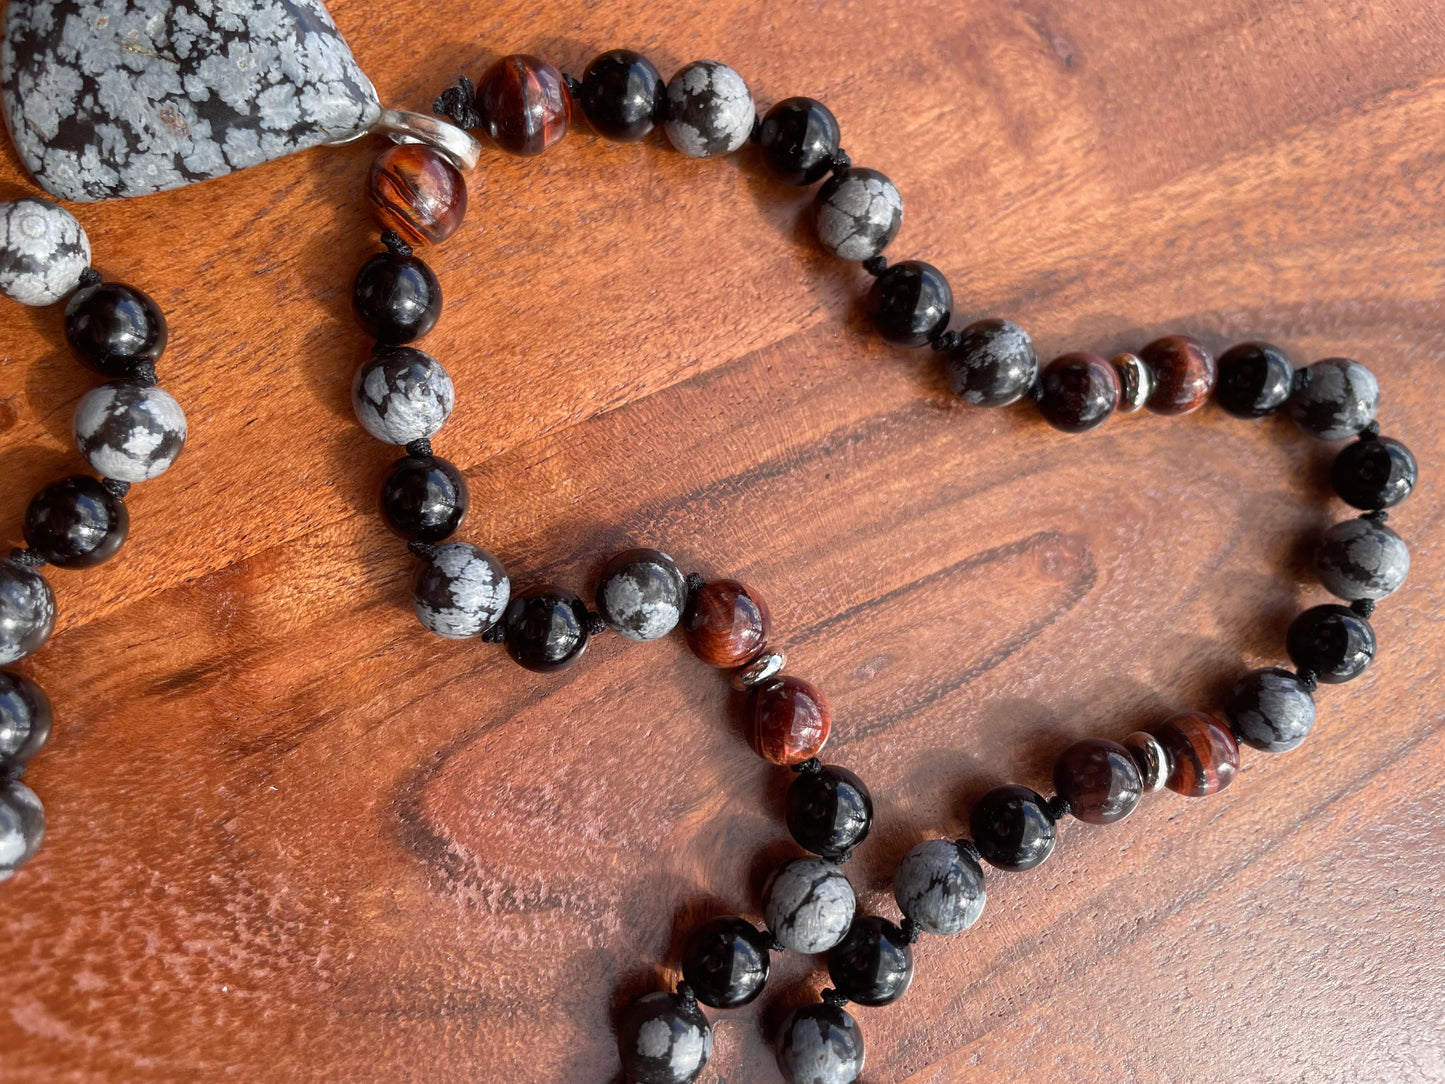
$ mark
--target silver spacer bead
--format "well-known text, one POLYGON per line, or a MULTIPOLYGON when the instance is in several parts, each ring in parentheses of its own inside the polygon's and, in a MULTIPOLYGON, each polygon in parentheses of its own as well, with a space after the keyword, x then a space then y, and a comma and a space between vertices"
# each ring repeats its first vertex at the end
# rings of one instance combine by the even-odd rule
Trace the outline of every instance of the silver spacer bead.
POLYGON ((329 145, 343 145, 373 133, 385 134, 397 144, 422 144, 437 150, 463 172, 474 171, 480 158, 481 144, 465 130, 441 118, 424 114, 388 109, 384 109, 374 124, 363 132, 334 141, 329 145))
POLYGON ((782 671, 787 661, 782 652, 768 652, 744 667, 735 672, 731 679, 732 686, 739 691, 748 691, 771 680, 782 671))
POLYGON ((1162 789, 1173 769, 1167 752, 1154 736, 1144 731, 1138 731, 1129 735, 1122 743, 1129 751, 1140 771, 1142 786, 1144 793, 1153 793, 1162 789))
POLYGON ((1121 390, 1120 400, 1117 409, 1118 413, 1127 414, 1136 412, 1143 408, 1153 390, 1154 381, 1151 371, 1143 360, 1134 354, 1125 352, 1117 355, 1110 361, 1119 379, 1121 390))

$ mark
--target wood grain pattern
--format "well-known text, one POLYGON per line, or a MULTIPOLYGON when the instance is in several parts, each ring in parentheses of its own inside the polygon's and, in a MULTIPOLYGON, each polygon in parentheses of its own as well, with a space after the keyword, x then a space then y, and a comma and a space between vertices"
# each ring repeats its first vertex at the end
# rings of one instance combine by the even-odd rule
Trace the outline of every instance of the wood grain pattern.
MULTIPOLYGON (((172 321, 162 379, 188 410, 192 438, 174 470, 133 492, 131 540, 108 566, 53 576, 62 612, 56 640, 25 668, 57 701, 57 735, 28 775, 50 814, 45 851, 0 894, 0 1081, 594 1081, 617 1074, 610 1027, 620 1001, 666 978, 684 931, 711 912, 757 913, 761 875, 790 849, 780 816, 786 777, 749 751, 737 698, 680 643, 599 642, 579 667, 550 677, 521 672, 495 645, 443 642, 420 630, 404 604, 411 561, 374 514, 375 488, 391 456, 352 420, 347 389, 364 341, 348 314, 348 282, 371 242, 362 189, 374 145, 309 153, 174 194, 81 210, 104 272, 153 293, 172 321)), ((1392 519, 1413 549, 1412 579, 1376 617, 1382 656, 1360 682, 1322 691, 1321 724, 1301 750, 1272 758, 1246 750, 1236 784, 1211 800, 1156 795, 1123 825, 1065 825, 1056 855, 1032 873, 991 876, 985 917, 965 935, 921 944, 914 988, 897 1006, 863 1011, 871 1082, 1444 1081, 1445 746, 1440 742, 1444 517, 1439 396, 1445 237, 1445 21, 1428 0, 1064 4, 1055 0, 775 5, 755 1, 384 5, 337 0, 333 13, 387 102, 420 109, 457 73, 522 50, 575 72, 604 47, 638 47, 666 73, 699 56, 736 65, 762 103, 812 93, 833 107, 855 160, 891 174, 909 216, 891 253, 935 262, 953 281, 959 322, 1002 314, 1028 326, 1045 357, 1076 348, 1110 356, 1168 333, 1277 342, 1299 360, 1348 353, 1381 375, 1384 425, 1420 455, 1423 485, 1392 519)), ((835 711, 830 756, 868 781, 879 819, 850 869, 864 904, 891 916, 890 869, 917 840, 961 829, 971 797, 1004 780, 1045 788, 1054 756, 1078 736, 1122 736, 1179 710, 1213 706, 1242 667, 1281 662, 1284 626, 1324 592, 1310 582, 1302 542, 1346 511, 1326 498, 1329 451, 1279 420, 1248 426, 1211 407, 1189 418, 1123 417, 1082 438, 1056 434, 1027 409, 982 412, 951 399, 931 357, 881 346, 858 315, 867 280, 810 244, 805 194, 770 183, 750 160, 691 162, 658 143, 606 145, 579 128, 538 160, 485 156, 466 225, 431 256, 449 303, 426 347, 450 367, 460 401, 436 447, 466 472, 474 499, 461 536, 492 548, 516 576, 587 590, 610 552, 649 544, 762 591, 794 671, 824 689, 835 711)), ((0 519, 13 541, 29 494, 79 465, 67 433, 72 406, 93 381, 63 350, 57 311, 7 312, 0 329, 0 519)), ((784 1010, 825 976, 786 959, 757 1007, 720 1015, 710 1082, 775 1081, 768 1041, 784 1010)), ((27 189, 7 147, 0 198, 27 189)))

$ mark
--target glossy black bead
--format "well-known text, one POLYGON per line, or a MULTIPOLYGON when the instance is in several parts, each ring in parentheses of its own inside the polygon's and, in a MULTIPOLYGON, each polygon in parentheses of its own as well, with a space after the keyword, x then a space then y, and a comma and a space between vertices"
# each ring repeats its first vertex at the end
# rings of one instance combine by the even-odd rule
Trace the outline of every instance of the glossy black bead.
POLYGON ((1346 446, 1335 459, 1331 472, 1331 483, 1342 500, 1357 508, 1369 511, 1392 507, 1407 499, 1418 481, 1418 463, 1408 447, 1393 438, 1381 437, 1356 441, 1346 446))
POLYGON ((352 299, 354 312, 363 328, 382 344, 403 344, 422 338, 434 327, 442 309, 442 294, 439 282, 429 266, 416 256, 401 256, 383 252, 371 256, 359 270, 354 281, 352 299))
POLYGON ((49 737, 53 723, 53 713, 50 701, 40 686, 22 675, 0 670, 0 767, 26 764, 43 748, 49 737))
POLYGON ((168 332, 165 317, 156 302, 141 290, 118 283, 100 283, 82 287, 72 294, 65 306, 64 329, 66 340, 77 355, 88 367, 111 378, 131 378, 142 365, 155 365, 167 345, 168 332))
POLYGON ((908 989, 913 973, 912 949, 901 930, 892 923, 876 916, 867 915, 855 920, 844 940, 829 951, 827 957, 828 970, 834 987, 851 1001, 867 1006, 883 1006, 898 1000, 908 989))
POLYGON ((654 128, 665 99, 665 83, 655 66, 639 53, 619 48, 601 54, 588 65, 583 75, 579 103, 589 123, 598 134, 615 141, 630 142, 641 139, 654 128))
POLYGON ((114 556, 128 536, 129 516, 125 504, 96 479, 86 475, 74 475, 47 485, 34 496, 27 507, 23 523, 23 534, 28 546, 56 567, 71 569, 93 567, 114 556))
POLYGON ((514 660, 526 669, 538 672, 551 672, 570 665, 582 655, 588 643, 588 614, 585 604, 572 592, 553 585, 538 585, 513 594, 502 619, 507 649, 514 660))
POLYGON ((1214 393, 1216 401, 1228 414, 1243 418, 1260 418, 1279 410, 1288 400, 1293 389, 1294 366, 1286 355, 1275 346, 1262 342, 1245 342, 1232 347, 1219 357, 1217 363, 1217 380, 1214 393))
POLYGON ((1290 625, 1286 637, 1286 650, 1298 669, 1312 672, 1321 683, 1336 684, 1347 682, 1364 672, 1377 652, 1375 635, 1369 622, 1351 609, 1340 605, 1328 604, 1314 607, 1299 614, 1290 625))
POLYGON ((427 542, 439 542, 451 535, 461 523, 469 504, 469 494, 464 478, 454 465, 441 457, 408 455, 397 460, 390 469, 381 489, 380 498, 381 514, 390 528, 403 539, 427 542))
POLYGON ((958 342, 946 354, 946 375, 953 394, 977 406, 996 407, 1012 404, 1027 394, 1038 373, 1037 356, 1030 337, 1021 327, 1006 320, 990 318, 976 322, 962 329, 958 342))
POLYGON ((1294 748, 1304 741, 1315 723, 1315 704, 1309 690, 1295 674, 1280 668, 1266 668, 1251 672, 1237 681, 1225 699, 1224 709, 1238 740, 1256 749, 1268 752, 1283 752, 1294 748))
POLYGON ((655 992, 643 996, 631 1003, 621 1017, 618 1028, 618 1047, 624 1073, 630 1084, 692 1084, 701 1074, 712 1052, 713 1039, 709 1024, 694 999, 666 992, 655 992))
POLYGON ((786 800, 785 820, 789 831, 800 846, 823 857, 837 859, 849 854, 867 837, 872 825, 873 806, 868 788, 856 774, 840 766, 824 765, 819 772, 799 772, 789 788, 786 800))
POLYGON ((792 97, 779 102, 764 115, 757 139, 765 161, 772 175, 783 183, 799 186, 811 184, 823 178, 830 171, 841 140, 838 122, 829 109, 820 102, 808 97, 792 97))
POLYGON ((1013 871, 1028 870, 1042 863, 1052 852, 1056 839, 1056 828, 1045 798, 1030 789, 1017 785, 1004 785, 989 790, 977 801, 970 815, 971 835, 981 855, 997 868, 1013 871))
POLYGON ((683 948, 681 962, 684 979, 690 985, 699 1001, 716 1008, 734 1008, 750 1003, 761 993, 767 980, 770 964, 769 937, 750 923, 738 917, 727 916, 712 919, 693 930, 683 948))
POLYGON ((951 288, 940 270, 923 261, 907 260, 887 267, 875 280, 870 290, 868 304, 872 319, 884 339, 893 344, 908 347, 922 346, 946 327, 951 316, 953 300, 951 288))

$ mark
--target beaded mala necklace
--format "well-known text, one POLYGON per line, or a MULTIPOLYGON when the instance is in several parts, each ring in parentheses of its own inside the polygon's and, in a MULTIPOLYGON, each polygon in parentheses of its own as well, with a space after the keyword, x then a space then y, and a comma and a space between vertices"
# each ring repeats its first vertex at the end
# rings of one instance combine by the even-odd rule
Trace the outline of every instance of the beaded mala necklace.
MULTIPOLYGON (((1000 318, 949 331, 953 294, 942 271, 916 259, 891 264, 882 254, 902 225, 903 199, 885 174, 851 164, 832 113, 817 100, 789 97, 759 118, 743 77, 715 60, 688 64, 667 83, 643 56, 619 49, 595 58, 578 81, 530 55, 502 57, 474 85, 462 78, 434 106, 453 123, 374 109, 346 66, 328 86, 341 105, 356 105, 350 138, 380 128, 398 140, 373 162, 366 191, 384 245, 355 275, 353 309, 377 344, 355 375, 352 399, 359 422, 373 437, 406 450, 388 471, 379 500, 383 519, 419 560, 410 594, 419 623, 440 637, 498 642, 526 669, 544 673, 572 665, 605 630, 637 642, 661 638, 680 626, 690 650, 750 695, 751 745, 764 760, 795 772, 784 806, 787 830, 805 852, 774 871, 763 892, 764 930, 740 917, 713 918, 687 936, 676 989, 643 995, 623 1012, 618 1030, 622 1069, 637 1084, 683 1084, 698 1079, 712 1051, 712 1031, 700 1005, 729 1010, 755 1001, 766 984, 772 952, 824 953, 832 987, 785 1019, 776 1045, 779 1070, 793 1084, 848 1084, 864 1067, 863 1031, 846 1005, 883 1006, 902 998, 913 978, 913 947, 922 935, 952 936, 976 923, 986 904, 984 865, 1024 872, 1047 860, 1068 817, 1099 826, 1120 821, 1162 787, 1193 798, 1221 792, 1236 776, 1241 744, 1270 753, 1295 748, 1313 728, 1318 685, 1347 682, 1366 670, 1377 650, 1370 614, 1407 576, 1409 551, 1385 520, 1417 483, 1416 461, 1404 444, 1379 434, 1375 376, 1356 361, 1335 357, 1298 369, 1273 345, 1244 342, 1215 359, 1195 340, 1174 334, 1112 359, 1071 352, 1040 366, 1028 333, 1000 318), (1236 417, 1260 418, 1285 408, 1304 431, 1324 441, 1348 441, 1330 472, 1335 494, 1362 513, 1327 530, 1314 555, 1319 580, 1347 605, 1314 606, 1293 619, 1283 645, 1295 669, 1264 668, 1238 678, 1219 710, 1181 713, 1122 739, 1086 738, 1065 748, 1055 765, 1051 798, 1016 784, 992 788, 973 805, 967 839, 930 839, 907 852, 892 881, 902 922, 857 913, 857 898, 841 866, 868 837, 874 813, 867 785, 847 768, 820 762, 833 720, 824 694, 786 671, 762 596, 741 582, 689 574, 657 549, 628 549, 604 565, 591 609, 571 590, 548 584, 518 588, 488 550, 451 538, 468 510, 464 476, 431 448, 456 402, 443 364, 415 347, 441 315, 441 284, 413 248, 443 242, 465 219, 466 179, 481 150, 464 129, 479 127, 511 154, 537 155, 566 135, 575 102, 597 134, 620 142, 640 139, 660 123, 677 150, 697 159, 730 154, 753 142, 774 178, 798 186, 822 183, 814 201, 817 237, 827 250, 873 276, 868 303, 876 330, 893 345, 935 349, 959 398, 985 408, 1029 401, 1062 432, 1093 430, 1116 412, 1192 413, 1211 398, 1236 417)), ((114 380, 81 399, 73 428, 82 454, 102 478, 70 477, 41 490, 25 515, 26 548, 0 563, 0 662, 12 663, 39 648, 54 626, 54 601, 37 566, 84 567, 112 557, 126 537, 125 489, 164 471, 186 436, 181 409, 154 382, 167 328, 157 306, 138 289, 102 282, 89 268, 89 243, 68 211, 30 198, 6 205, 0 290, 29 305, 66 301, 66 338, 86 363, 114 380)), ((44 813, 19 776, 48 736, 52 714, 44 693, 23 676, 0 673, 0 879, 14 873, 40 846, 44 813)), ((27 148, 28 130, 16 139, 35 177, 57 194, 91 199, 174 187, 163 171, 110 177, 82 165, 62 172, 27 148)), ((26 104, 8 53, 6 109, 13 129, 26 104)), ((24 30, 36 4, 11 0, 6 47, 18 18, 24 30)), ((335 33, 323 8, 303 4, 313 33, 335 33)), ((279 154, 321 141, 289 128, 279 154)))

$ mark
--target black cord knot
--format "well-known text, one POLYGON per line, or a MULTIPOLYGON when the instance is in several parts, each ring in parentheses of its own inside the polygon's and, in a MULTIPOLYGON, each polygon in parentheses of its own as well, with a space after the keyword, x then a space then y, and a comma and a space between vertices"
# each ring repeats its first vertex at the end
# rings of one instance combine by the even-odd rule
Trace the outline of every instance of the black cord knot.
POLYGON ((1367 620, 1373 615, 1377 606, 1377 602, 1372 599, 1359 599, 1352 602, 1350 606, 1351 610, 1359 616, 1367 620))
POLYGON ((1303 669, 1296 672, 1297 679, 1308 693, 1314 693, 1318 687, 1318 676, 1316 672, 1308 669, 1303 669))
POLYGON ((608 631, 609 627, 606 621, 600 614, 589 611, 587 615, 587 622, 586 626, 589 637, 596 637, 608 631))
POLYGON ((392 256, 400 258, 410 257, 413 253, 412 247, 406 243, 399 233, 391 228, 382 233, 380 240, 392 256))
POLYGON ((112 495, 118 499, 124 499, 127 495, 131 487, 131 483, 126 481, 106 477, 101 479, 101 485, 112 495))
POLYGON ((499 621, 486 629, 481 635, 482 642, 491 643, 502 643, 505 639, 505 630, 502 622, 499 621))
POLYGON ((977 865, 981 864, 982 856, 977 846, 971 839, 965 838, 961 838, 955 841, 955 845, 961 853, 973 863, 977 865))
POLYGON ((839 147, 833 154, 830 160, 830 167, 835 176, 841 176, 847 173, 852 165, 851 158, 843 148, 839 147))
POLYGON ((102 283, 102 275, 92 267, 88 267, 82 271, 78 279, 78 288, 88 288, 102 283))
POLYGON ((1071 803, 1064 796, 1056 795, 1046 801, 1046 810, 1051 819, 1056 822, 1060 821, 1072 811, 1071 803))
POLYGON ((431 444, 428 438, 421 438, 421 439, 410 442, 405 445, 405 449, 408 455, 417 458, 427 459, 433 457, 433 452, 431 444))
POLYGON ((849 999, 840 992, 832 988, 828 988, 821 992, 821 1000, 826 1004, 834 1008, 841 1008, 848 1004, 849 999))
POLYGON ((137 364, 132 372, 132 380, 141 386, 154 387, 159 383, 154 363, 150 361, 144 361, 137 364))
POLYGON ((1356 435, 1360 441, 1371 441, 1376 440, 1380 437, 1381 428, 1378 421, 1372 420, 1356 435))
POLYGON ((460 75, 456 83, 447 87, 434 100, 432 108, 436 115, 445 116, 460 128, 469 130, 477 127, 482 123, 482 119, 476 107, 475 88, 471 81, 464 75, 460 75))
POLYGON ((779 953, 787 951, 786 946, 778 939, 776 935, 770 933, 768 946, 770 951, 779 953))
POLYGON ((950 352, 957 349, 961 342, 962 336, 960 332, 953 330, 945 330, 933 336, 929 343, 933 350, 941 352, 950 352))
POLYGON ((1389 514, 1385 509, 1381 508, 1364 513, 1360 518, 1372 523, 1377 526, 1382 526, 1389 520, 1389 514))
POLYGON ((581 82, 568 73, 562 73, 562 81, 573 99, 579 99, 583 88, 581 82))
POLYGON ((675 988, 675 996, 683 1008, 689 1010, 697 1009, 697 996, 690 984, 685 981, 679 981, 675 988))
POLYGON ((793 771, 800 774, 819 774, 822 769, 821 761, 816 757, 812 757, 805 761, 792 766, 793 771))
POLYGON ((13 563, 32 568, 44 566, 47 562, 40 554, 31 549, 17 547, 11 549, 8 559, 13 563))
POLYGON ((880 276, 886 269, 888 265, 887 258, 881 255, 877 255, 863 260, 861 264, 862 268, 870 275, 876 277, 880 276))
POLYGON ((921 937, 922 931, 918 925, 910 918, 905 917, 899 927, 901 933, 905 942, 910 945, 917 943, 921 937))
POLYGON ((23 763, 0 764, 0 784, 4 784, 22 779, 27 769, 27 765, 23 763))
POLYGON ((686 585, 688 597, 690 598, 705 586, 707 582, 706 578, 699 573, 693 572, 686 575, 686 585))
POLYGON ((434 544, 417 540, 409 542, 407 548, 411 553, 429 564, 435 560, 438 550, 434 544))

